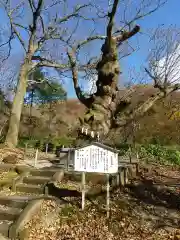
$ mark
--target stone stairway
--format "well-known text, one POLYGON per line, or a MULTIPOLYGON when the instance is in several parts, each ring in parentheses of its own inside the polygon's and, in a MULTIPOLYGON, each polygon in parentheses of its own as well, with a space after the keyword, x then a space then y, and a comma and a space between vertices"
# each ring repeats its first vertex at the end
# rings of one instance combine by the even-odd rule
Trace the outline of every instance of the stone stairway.
POLYGON ((0 195, 0 240, 7 239, 16 239, 15 236, 20 229, 14 230, 18 224, 17 229, 21 225, 23 221, 28 221, 28 219, 24 220, 21 216, 22 214, 25 218, 28 213, 28 209, 33 209, 27 206, 30 205, 33 200, 37 200, 41 198, 42 202, 42 198, 41 196, 45 194, 45 185, 52 180, 53 175, 61 170, 60 168, 47 168, 40 169, 32 169, 18 182, 10 188, 14 191, 16 191, 15 195, 6 196, 0 195))
POLYGON ((27 198, 22 197, 18 196, 3 196, 5 197, 0 197, 0 233, 6 237, 9 237, 9 231, 10 227, 13 223, 20 215, 21 213, 28 203, 29 199, 27 198))

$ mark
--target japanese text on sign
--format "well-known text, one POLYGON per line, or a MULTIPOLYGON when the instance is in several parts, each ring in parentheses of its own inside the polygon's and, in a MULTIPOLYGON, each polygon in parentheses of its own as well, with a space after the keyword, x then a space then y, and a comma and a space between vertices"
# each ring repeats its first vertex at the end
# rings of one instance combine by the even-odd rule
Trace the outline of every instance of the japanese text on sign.
POLYGON ((118 172, 118 154, 108 150, 101 148, 97 146, 92 145, 76 150, 75 151, 75 171, 90 172, 109 173, 114 173, 118 172))

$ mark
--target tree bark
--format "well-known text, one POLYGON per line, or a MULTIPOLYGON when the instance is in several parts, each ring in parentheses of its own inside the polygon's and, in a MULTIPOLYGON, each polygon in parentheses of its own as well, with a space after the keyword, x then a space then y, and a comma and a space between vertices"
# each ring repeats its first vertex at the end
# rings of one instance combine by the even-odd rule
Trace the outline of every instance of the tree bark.
POLYGON ((14 147, 17 145, 18 141, 18 135, 20 123, 21 114, 24 101, 24 97, 26 93, 27 84, 27 80, 29 68, 29 65, 27 61, 25 59, 25 61, 21 66, 18 83, 15 97, 14 98, 12 106, 11 113, 9 121, 9 128, 6 136, 5 145, 9 147, 14 147))
POLYGON ((97 90, 95 94, 91 98, 91 103, 88 107, 88 109, 85 114, 84 119, 81 119, 81 125, 91 131, 99 132, 103 136, 107 135, 112 125, 113 119, 114 114, 116 110, 116 100, 118 89, 117 85, 119 76, 120 70, 118 59, 117 48, 117 44, 116 39, 112 37, 110 42, 107 37, 102 47, 102 57, 97 65, 98 79, 96 83, 97 90))

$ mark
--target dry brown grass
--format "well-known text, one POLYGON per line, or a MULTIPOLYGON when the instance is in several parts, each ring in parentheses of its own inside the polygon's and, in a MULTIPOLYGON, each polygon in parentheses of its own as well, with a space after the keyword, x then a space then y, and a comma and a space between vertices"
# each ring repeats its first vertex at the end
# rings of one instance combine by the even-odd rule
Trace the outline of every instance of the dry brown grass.
MULTIPOLYGON (((169 96, 163 101, 158 102, 143 118, 138 121, 140 124, 140 128, 136 134, 136 139, 142 142, 149 141, 153 138, 166 139, 167 142, 179 144, 180 138, 179 130, 180 128, 180 119, 173 120, 169 119, 169 114, 173 111, 179 111, 180 101, 180 92, 175 92, 169 96)), ((72 129, 76 126, 78 117, 83 115, 85 108, 77 99, 71 99, 66 102, 59 102, 53 105, 52 113, 51 128, 51 132, 53 136, 60 136, 64 135, 71 134, 69 129, 73 130, 72 129)), ((43 107, 38 106, 34 107, 32 111, 32 118, 33 120, 31 126, 29 124, 29 106, 24 106, 20 129, 20 136, 29 136, 29 132, 34 136, 43 138, 47 136, 49 132, 49 106, 47 105, 43 107)), ((156 91, 150 86, 136 86, 136 91, 132 95, 132 103, 129 108, 134 108, 135 105, 142 102, 152 95, 156 91)), ((132 133, 131 126, 130 125, 124 131, 132 133)), ((120 139, 125 134, 121 132, 118 137, 120 139)), ((1 118, 0 123, 5 119, 4 114, 1 118)), ((120 92, 123 97, 125 89, 120 92)))

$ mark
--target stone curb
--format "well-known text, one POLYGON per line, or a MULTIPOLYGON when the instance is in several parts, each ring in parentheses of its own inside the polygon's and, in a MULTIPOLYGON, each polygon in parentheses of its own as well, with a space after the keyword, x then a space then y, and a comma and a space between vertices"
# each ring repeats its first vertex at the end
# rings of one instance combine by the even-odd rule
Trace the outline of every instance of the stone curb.
POLYGON ((26 223, 31 220, 32 216, 39 210, 41 205, 43 201, 43 199, 34 199, 36 200, 32 200, 23 210, 18 218, 11 226, 9 230, 9 238, 12 240, 16 240, 18 235, 23 229, 26 223))
POLYGON ((0 170, 8 170, 6 171, 14 170, 16 166, 15 164, 14 164, 0 163, 0 170))
POLYGON ((57 182, 61 182, 63 179, 65 174, 64 170, 60 170, 58 171, 52 176, 50 181, 44 185, 44 192, 45 196, 48 196, 48 192, 49 192, 48 188, 48 184, 53 183, 53 184, 57 182))

